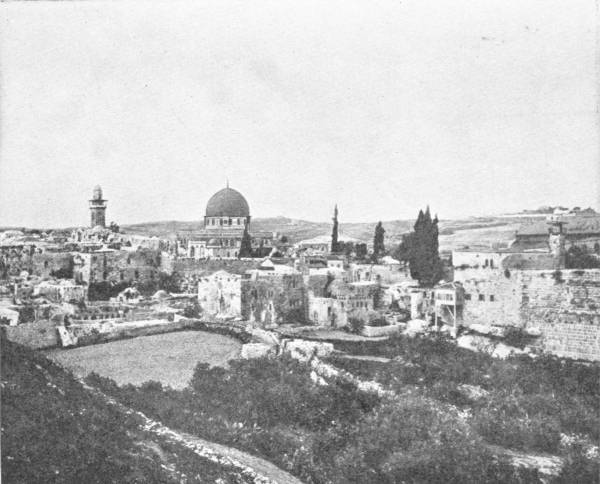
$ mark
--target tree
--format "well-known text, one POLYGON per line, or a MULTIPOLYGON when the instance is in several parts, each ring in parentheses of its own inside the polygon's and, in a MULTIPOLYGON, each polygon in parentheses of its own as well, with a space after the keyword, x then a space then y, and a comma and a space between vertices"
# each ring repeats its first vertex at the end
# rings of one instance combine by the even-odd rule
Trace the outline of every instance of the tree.
POLYGON ((356 244, 355 245, 355 254, 357 259, 363 259, 366 257, 367 253, 367 245, 364 243, 358 243, 356 244))
POLYGON ((170 293, 174 293, 181 292, 181 278, 177 272, 170 274, 161 271, 158 275, 158 288, 166 291, 170 293))
POLYGON ((120 231, 120 227, 114 221, 110 223, 109 228, 113 233, 119 233, 120 231))
POLYGON ((381 221, 376 225, 374 239, 373 260, 376 261, 379 257, 385 253, 385 249, 384 240, 385 230, 382 225, 381 221))
POLYGON ((600 268, 600 259, 595 255, 589 253, 585 245, 578 246, 574 245, 567 250, 566 257, 566 269, 589 269, 600 268))
POLYGON ((248 224, 245 224, 244 230, 240 246, 240 250, 238 254, 238 258, 246 257, 252 257, 252 243, 248 228, 248 224))
POLYGON ((439 234, 437 215, 432 220, 429 207, 424 211, 420 210, 414 226, 414 231, 403 236, 402 242, 398 248, 395 255, 399 260, 408 261, 410 265, 411 277, 418 280, 420 284, 427 286, 433 286, 441 279, 443 272, 443 266, 439 254, 439 244, 438 240, 439 234))
POLYGON ((338 239, 338 211, 337 204, 336 204, 334 209, 333 224, 332 234, 331 247, 331 252, 338 252, 339 248, 338 239))

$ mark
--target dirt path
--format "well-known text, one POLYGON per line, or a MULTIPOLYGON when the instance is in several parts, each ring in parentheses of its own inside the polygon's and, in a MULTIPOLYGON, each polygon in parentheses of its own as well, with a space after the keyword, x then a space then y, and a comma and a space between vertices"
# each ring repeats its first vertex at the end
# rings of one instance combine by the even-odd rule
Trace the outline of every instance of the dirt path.
POLYGON ((88 385, 82 381, 82 383, 86 389, 103 399, 109 404, 114 406, 129 415, 134 415, 143 421, 143 429, 171 443, 185 447, 200 457, 230 468, 238 472, 249 480, 257 484, 303 484, 300 480, 266 460, 231 447, 208 441, 184 432, 180 432, 165 426, 159 422, 151 419, 141 412, 129 408, 95 388, 88 385))

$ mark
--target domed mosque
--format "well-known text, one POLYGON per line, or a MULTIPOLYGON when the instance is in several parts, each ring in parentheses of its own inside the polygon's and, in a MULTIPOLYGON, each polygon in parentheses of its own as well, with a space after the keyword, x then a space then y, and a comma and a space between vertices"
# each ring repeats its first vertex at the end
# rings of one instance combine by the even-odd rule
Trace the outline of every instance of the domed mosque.
MULTIPOLYGON (((208 201, 205 212, 203 229, 194 233, 193 239, 187 242, 187 256, 195 259, 212 258, 232 259, 238 257, 245 226, 250 230, 250 223, 251 219, 249 205, 244 196, 236 190, 227 186, 214 194, 208 201)), ((274 235, 271 231, 251 234, 253 247, 273 248, 274 235)))

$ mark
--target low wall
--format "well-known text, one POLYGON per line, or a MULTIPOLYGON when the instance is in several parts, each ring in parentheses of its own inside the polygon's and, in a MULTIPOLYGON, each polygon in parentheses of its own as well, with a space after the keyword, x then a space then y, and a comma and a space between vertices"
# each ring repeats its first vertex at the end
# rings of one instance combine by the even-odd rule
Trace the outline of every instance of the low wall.
POLYGON ((403 329, 403 326, 393 325, 389 325, 387 326, 365 326, 361 332, 362 335, 368 337, 376 337, 387 336, 400 333, 403 329))
POLYGON ((176 331, 193 328, 195 323, 191 320, 183 319, 175 322, 171 322, 166 320, 150 320, 118 323, 113 321, 107 321, 94 323, 76 324, 70 325, 67 329, 68 334, 75 343, 75 346, 82 346, 129 338, 176 331))
POLYGON ((152 320, 129 322, 119 322, 109 321, 74 324, 66 328, 68 335, 67 341, 73 341, 75 346, 82 346, 101 343, 123 339, 186 330, 192 330, 205 331, 235 338, 243 343, 247 343, 251 337, 245 329, 245 323, 205 321, 183 318, 176 321, 160 320, 152 320))
POLYGON ((246 271, 255 268, 263 259, 246 259, 242 260, 232 259, 201 259, 164 257, 164 261, 161 267, 166 273, 177 273, 184 276, 210 274, 220 270, 224 270, 230 273, 237 274, 242 274, 246 271))
POLYGON ((6 326, 4 329, 7 339, 12 342, 34 349, 43 349, 55 347, 59 345, 59 340, 56 323, 44 320, 35 322, 22 324, 15 326, 6 326))

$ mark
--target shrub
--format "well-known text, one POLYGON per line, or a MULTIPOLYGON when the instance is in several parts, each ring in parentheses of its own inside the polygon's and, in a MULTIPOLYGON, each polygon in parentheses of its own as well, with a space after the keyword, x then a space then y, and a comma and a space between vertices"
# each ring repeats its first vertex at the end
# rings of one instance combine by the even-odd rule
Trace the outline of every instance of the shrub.
POLYGON ((355 334, 361 334, 365 326, 365 321, 364 319, 360 317, 355 315, 356 316, 350 316, 348 319, 348 324, 350 331, 351 332, 355 334))
POLYGON ((513 327, 509 327, 504 335, 503 340, 507 345, 513 346, 521 349, 525 347, 531 341, 532 337, 525 332, 522 328, 513 327))

